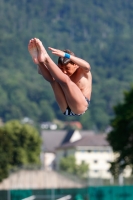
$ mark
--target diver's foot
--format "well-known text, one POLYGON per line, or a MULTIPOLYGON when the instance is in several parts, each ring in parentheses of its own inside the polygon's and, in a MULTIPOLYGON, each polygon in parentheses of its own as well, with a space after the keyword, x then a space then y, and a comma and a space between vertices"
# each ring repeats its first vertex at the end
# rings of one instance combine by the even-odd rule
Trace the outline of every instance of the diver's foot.
POLYGON ((44 63, 44 65, 47 59, 48 55, 48 54, 42 43, 39 39, 35 38, 34 41, 35 39, 35 43, 37 47, 38 53, 38 61, 44 63))
POLYGON ((32 58, 34 63, 37 64, 39 64, 38 57, 38 52, 35 41, 36 40, 32 39, 29 41, 28 48, 29 52, 32 58))

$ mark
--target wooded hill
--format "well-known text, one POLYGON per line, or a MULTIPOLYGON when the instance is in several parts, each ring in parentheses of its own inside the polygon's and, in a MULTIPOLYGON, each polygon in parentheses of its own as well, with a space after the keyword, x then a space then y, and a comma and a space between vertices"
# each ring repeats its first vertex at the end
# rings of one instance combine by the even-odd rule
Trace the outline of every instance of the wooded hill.
MULTIPOLYGON (((130 89, 133 81, 133 41, 132 37, 133 33, 133 2, 128 0, 110 0, 106 1, 100 0, 75 0, 71 1, 57 0, 23 0, 19 1, 15 0, 1 0, 0 3, 0 86, 0 117, 5 121, 12 119, 20 119, 26 116, 38 122, 47 121, 51 121, 56 118, 64 121, 77 120, 81 122, 84 129, 98 129, 103 130, 108 126, 110 119, 113 115, 113 106, 117 103, 123 100, 123 91, 130 89), (41 39, 46 48, 49 46, 61 49, 69 48, 78 56, 88 61, 91 66, 93 78, 93 89, 91 102, 89 110, 81 117, 64 117, 59 109, 50 86, 41 76, 37 74, 36 66, 32 62, 27 49, 28 40, 33 37, 37 37, 41 39)), ((58 58, 53 56, 49 52, 56 63, 58 58)))

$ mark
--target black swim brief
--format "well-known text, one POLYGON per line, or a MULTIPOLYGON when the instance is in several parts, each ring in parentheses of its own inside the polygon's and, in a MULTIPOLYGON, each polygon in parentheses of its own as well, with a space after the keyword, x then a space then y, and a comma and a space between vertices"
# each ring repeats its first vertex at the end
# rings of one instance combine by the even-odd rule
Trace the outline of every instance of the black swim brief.
MULTIPOLYGON (((72 112, 69 106, 68 106, 66 110, 63 114, 67 116, 69 115, 70 116, 78 116, 83 115, 86 111, 80 114, 76 114, 72 112)), ((88 109, 90 102, 90 100, 85 97, 86 100, 88 104, 87 110, 88 109)))

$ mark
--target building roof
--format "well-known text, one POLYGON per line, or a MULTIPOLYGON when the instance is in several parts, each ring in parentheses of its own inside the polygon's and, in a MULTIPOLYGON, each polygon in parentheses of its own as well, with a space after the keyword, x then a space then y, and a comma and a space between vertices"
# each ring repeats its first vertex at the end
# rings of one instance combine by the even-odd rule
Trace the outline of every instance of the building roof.
MULTIPOLYGON (((70 143, 69 142, 75 131, 76 130, 53 130, 55 131, 49 130, 43 130, 41 133, 41 135, 43 143, 43 151, 48 152, 55 152, 55 149, 60 146, 66 143, 70 143)), ((92 131, 83 131, 79 130, 79 134, 80 133, 82 137, 89 135, 94 135, 94 132, 92 131)))
POLYGON ((78 121, 71 121, 64 123, 67 125, 73 126, 71 127, 76 127, 78 129, 82 129, 82 124, 78 121))
POLYGON ((45 130, 41 132, 42 139, 43 143, 43 151, 48 152, 54 152, 56 147, 59 147, 57 146, 61 145, 62 142, 67 133, 67 131, 65 130, 60 131, 58 130, 54 131, 48 130, 49 131, 45 130))
POLYGON ((57 148, 57 149, 68 148, 72 147, 85 146, 96 146, 94 147, 98 146, 96 147, 100 146, 98 147, 105 146, 110 146, 107 140, 106 139, 107 135, 105 134, 91 134, 93 135, 89 134, 91 135, 86 135, 81 138, 80 140, 70 143, 70 142, 63 144, 58 147, 57 148))
MULTIPOLYGON (((16 172, 12 173, 10 173, 10 176, 2 181, 1 183, 0 181, 0 190, 11 190, 16 189, 14 190, 25 189, 40 189, 59 188, 79 188, 84 187, 85 184, 78 179, 79 178, 74 179, 70 176, 67 175, 67 176, 62 173, 59 173, 55 171, 39 170, 28 170, 24 169, 26 170, 20 170, 16 172)), ((2 198, 0 198, 0 199, 4 199, 2 198)), ((15 199, 17 199, 16 197, 15 199)))
POLYGON ((62 144, 68 143, 70 140, 74 132, 74 130, 69 130, 65 136, 62 142, 62 144))

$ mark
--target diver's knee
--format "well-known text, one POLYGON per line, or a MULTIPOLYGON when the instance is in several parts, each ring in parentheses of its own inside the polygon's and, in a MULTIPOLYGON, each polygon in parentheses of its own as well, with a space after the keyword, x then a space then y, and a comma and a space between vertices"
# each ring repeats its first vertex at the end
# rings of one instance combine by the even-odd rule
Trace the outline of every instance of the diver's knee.
POLYGON ((69 77, 66 75, 62 78, 64 79, 59 80, 59 83, 65 85, 69 85, 70 81, 71 81, 69 77))

